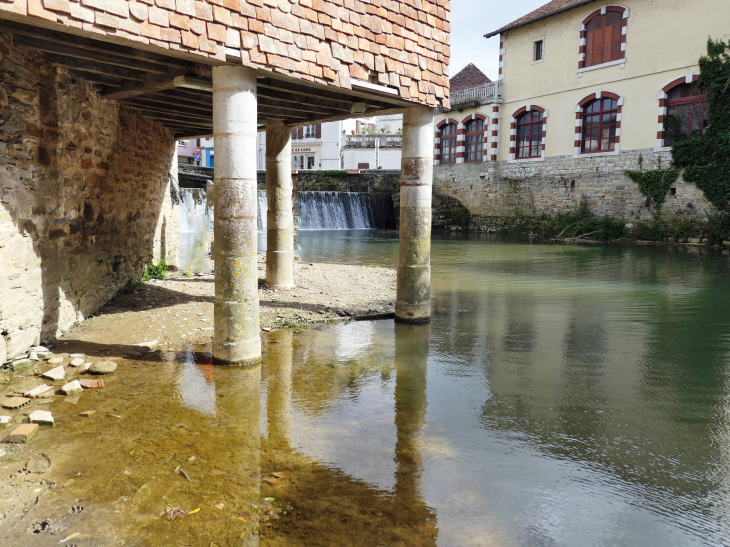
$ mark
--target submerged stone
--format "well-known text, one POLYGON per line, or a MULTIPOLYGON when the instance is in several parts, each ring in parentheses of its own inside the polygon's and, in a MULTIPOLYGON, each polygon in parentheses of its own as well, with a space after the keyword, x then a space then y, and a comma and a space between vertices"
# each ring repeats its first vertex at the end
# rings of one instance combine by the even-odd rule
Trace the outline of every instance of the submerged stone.
POLYGON ((11 443, 25 443, 30 441, 37 433, 39 428, 38 424, 32 423, 25 424, 22 424, 16 428, 6 437, 5 441, 11 443))
POLYGON ((85 361, 84 358, 80 357, 75 357, 69 364, 69 366, 77 367, 83 365, 85 361))
POLYGON ((9 409, 17 409, 22 407, 29 403, 31 399, 20 397, 6 397, 2 402, 2 407, 9 409))
POLYGON ((13 371, 17 371, 21 370, 34 363, 35 362, 29 359, 20 359, 13 362, 10 367, 13 371))
POLYGON ((68 383, 61 388, 61 391, 66 395, 76 395, 83 392, 83 388, 78 380, 73 380, 72 382, 68 383))
POLYGON ((42 374, 41 377, 49 379, 53 381, 62 381, 65 377, 65 370, 63 366, 58 366, 42 374))
POLYGON ((108 374, 112 374, 116 371, 117 363, 110 361, 103 361, 92 364, 89 368, 88 371, 92 374, 104 375, 108 374))
POLYGON ((42 410, 37 410, 29 414, 29 419, 32 424, 50 425, 54 425, 55 422, 51 412, 42 410))
POLYGON ((32 389, 24 394, 24 397, 34 399, 42 394, 52 390, 52 386, 46 385, 48 384, 43 384, 32 389))

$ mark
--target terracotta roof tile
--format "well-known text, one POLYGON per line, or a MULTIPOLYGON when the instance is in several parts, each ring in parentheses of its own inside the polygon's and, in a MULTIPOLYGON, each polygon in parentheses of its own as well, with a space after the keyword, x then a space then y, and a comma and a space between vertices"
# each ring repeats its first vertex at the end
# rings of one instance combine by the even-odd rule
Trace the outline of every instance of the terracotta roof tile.
POLYGON ((500 34, 505 31, 522 26, 557 13, 589 3, 598 0, 552 0, 537 9, 521 17, 509 24, 495 31, 489 33, 485 35, 488 38, 495 35, 500 34))
POLYGON ((464 68, 451 78, 449 80, 449 85, 451 93, 464 89, 475 87, 482 84, 492 82, 481 70, 471 63, 464 68))

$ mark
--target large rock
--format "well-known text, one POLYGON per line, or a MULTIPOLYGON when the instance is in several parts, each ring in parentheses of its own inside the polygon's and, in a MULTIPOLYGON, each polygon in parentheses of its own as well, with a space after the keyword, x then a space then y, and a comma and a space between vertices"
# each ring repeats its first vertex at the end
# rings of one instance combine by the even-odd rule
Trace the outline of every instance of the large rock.
POLYGON ((117 363, 110 361, 99 361, 101 362, 96 362, 91 365, 88 370, 89 373, 94 374, 103 375, 112 374, 116 371, 117 363))
POLYGON ((3 336, 0 336, 0 365, 1 365, 6 362, 8 357, 7 352, 7 347, 5 339, 3 336))
POLYGON ((38 331, 31 329, 21 329, 13 332, 5 337, 5 339, 7 346, 7 355, 9 358, 13 358, 25 352, 29 347, 38 343, 40 336, 38 331))

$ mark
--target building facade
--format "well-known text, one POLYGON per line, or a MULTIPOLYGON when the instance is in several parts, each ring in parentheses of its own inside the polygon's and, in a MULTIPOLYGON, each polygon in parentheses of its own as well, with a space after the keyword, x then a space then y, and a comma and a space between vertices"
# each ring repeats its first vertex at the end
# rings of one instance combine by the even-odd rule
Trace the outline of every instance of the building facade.
MULTIPOLYGON (((670 2, 626 0, 622 4, 580 0, 554 0, 486 37, 500 40, 499 81, 451 91, 451 107, 440 110, 435 123, 435 183, 459 199, 474 214, 488 216, 520 214, 549 214, 568 211, 584 199, 595 212, 628 219, 649 217, 653 212, 648 200, 623 173, 625 169, 668 167, 671 157, 664 125, 665 116, 675 117, 686 134, 701 132, 707 127, 704 91, 693 84, 699 76, 698 60, 706 51, 707 37, 726 39, 729 34, 730 4, 721 0, 677 0, 670 2)), ((688 217, 704 216, 712 208, 699 190, 680 179, 667 197, 664 208, 673 215, 688 217)))

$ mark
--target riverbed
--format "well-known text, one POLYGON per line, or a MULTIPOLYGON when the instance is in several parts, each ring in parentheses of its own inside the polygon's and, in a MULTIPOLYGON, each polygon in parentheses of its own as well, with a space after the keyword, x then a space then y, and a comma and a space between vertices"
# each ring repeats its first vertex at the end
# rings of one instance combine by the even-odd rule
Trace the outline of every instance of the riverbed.
MULTIPOLYGON (((53 467, 35 478, 39 499, 25 518, 25 525, 45 518, 61 528, 56 534, 27 532, 21 525, 0 535, 14 545, 52 545, 71 533, 82 534, 69 542, 78 545, 286 545, 591 546, 596 545, 694 546, 730 543, 727 501, 730 470, 729 358, 730 296, 728 258, 706 248, 571 246, 502 241, 493 238, 434 234, 432 265, 433 321, 422 325, 401 325, 390 320, 347 323, 265 333, 262 365, 246 369, 211 366, 208 345, 185 344, 119 360, 119 370, 104 389, 85 392, 75 406, 60 399, 50 404, 59 424, 40 439, 33 450, 52 454, 53 467), (79 411, 96 408, 95 418, 78 418, 79 411), (170 519, 172 508, 190 513, 170 519)), ((389 232, 300 232, 301 261, 393 266, 397 263, 397 236, 389 232)))

